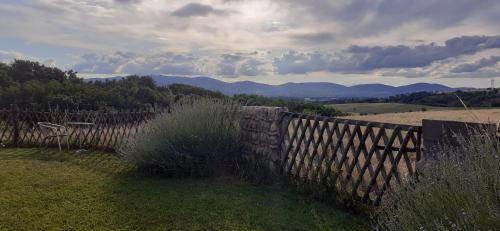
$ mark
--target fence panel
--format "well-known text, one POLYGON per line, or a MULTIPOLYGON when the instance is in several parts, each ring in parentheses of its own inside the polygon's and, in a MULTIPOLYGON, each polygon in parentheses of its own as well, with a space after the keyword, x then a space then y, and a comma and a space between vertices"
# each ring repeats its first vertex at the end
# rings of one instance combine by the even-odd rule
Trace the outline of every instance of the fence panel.
POLYGON ((370 204, 379 204, 383 195, 386 190, 391 190, 390 185, 396 183, 400 184, 409 179, 415 172, 416 164, 421 158, 421 126, 391 124, 326 117, 313 116, 291 113, 284 113, 281 121, 282 131, 281 153, 283 174, 293 183, 299 186, 318 186, 322 188, 345 192, 370 204))
POLYGON ((54 145, 56 140, 43 140, 43 136, 37 122, 47 122, 66 126, 70 146, 75 147, 83 147, 100 150, 112 151, 127 138, 138 133, 145 122, 164 112, 169 109, 153 110, 104 111, 43 111, 21 110, 14 107, 11 109, 0 109, 0 145, 6 146, 54 145), (91 123, 94 125, 83 126, 71 125, 71 122, 91 123))

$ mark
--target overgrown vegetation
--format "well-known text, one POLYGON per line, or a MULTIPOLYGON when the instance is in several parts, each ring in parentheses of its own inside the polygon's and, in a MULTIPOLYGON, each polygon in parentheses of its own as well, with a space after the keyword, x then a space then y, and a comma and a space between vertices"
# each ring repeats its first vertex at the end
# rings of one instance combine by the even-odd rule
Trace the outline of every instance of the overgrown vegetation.
POLYGON ((128 160, 136 165, 142 170, 150 173, 180 176, 200 176, 213 175, 216 170, 222 167, 225 161, 233 159, 237 153, 239 145, 239 128, 240 106, 232 101, 221 99, 190 99, 186 98, 173 105, 170 113, 161 115, 146 124, 142 132, 127 142, 125 146, 120 148, 120 153, 128 160))
POLYGON ((498 137, 487 135, 475 135, 468 138, 460 137, 458 143, 444 145, 437 151, 438 159, 428 164, 422 170, 418 179, 403 188, 399 188, 396 192, 387 198, 375 214, 375 225, 382 230, 498 230, 498 223, 500 215, 500 144, 498 137))

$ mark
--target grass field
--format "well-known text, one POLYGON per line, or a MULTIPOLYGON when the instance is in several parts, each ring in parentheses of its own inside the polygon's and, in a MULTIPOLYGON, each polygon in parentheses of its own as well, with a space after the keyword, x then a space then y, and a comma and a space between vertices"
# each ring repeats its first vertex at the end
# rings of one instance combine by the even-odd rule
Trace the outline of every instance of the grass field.
POLYGON ((166 179, 146 177, 137 174, 132 166, 124 163, 114 154, 100 153, 77 154, 73 153, 59 153, 53 150, 23 149, 0 149, 0 230, 366 230, 366 224, 359 218, 331 207, 293 193, 269 187, 255 186, 230 177, 207 179, 166 179))
POLYGON ((345 117, 354 119, 372 121, 393 123, 404 124, 421 125, 422 120, 425 119, 450 120, 455 121, 474 122, 493 123, 500 123, 500 109, 483 109, 479 110, 472 110, 468 111, 464 110, 442 111, 411 112, 407 113, 393 113, 374 115, 367 115, 363 116, 357 115, 349 116, 345 117))
POLYGON ((421 105, 412 104, 392 103, 350 103, 346 104, 331 104, 327 105, 335 108, 344 112, 356 114, 376 114, 389 113, 412 112, 425 110, 428 111, 433 111, 440 110, 438 111, 447 110, 452 110, 458 108, 446 107, 436 107, 421 105))

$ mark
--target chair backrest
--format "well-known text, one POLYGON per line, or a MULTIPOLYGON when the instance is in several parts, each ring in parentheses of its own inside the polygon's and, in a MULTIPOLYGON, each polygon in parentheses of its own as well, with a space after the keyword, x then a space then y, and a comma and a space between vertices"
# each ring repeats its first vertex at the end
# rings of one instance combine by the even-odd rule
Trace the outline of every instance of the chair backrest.
POLYGON ((66 127, 61 125, 45 122, 38 122, 37 124, 39 125, 42 135, 47 136, 62 135, 66 133, 66 127))

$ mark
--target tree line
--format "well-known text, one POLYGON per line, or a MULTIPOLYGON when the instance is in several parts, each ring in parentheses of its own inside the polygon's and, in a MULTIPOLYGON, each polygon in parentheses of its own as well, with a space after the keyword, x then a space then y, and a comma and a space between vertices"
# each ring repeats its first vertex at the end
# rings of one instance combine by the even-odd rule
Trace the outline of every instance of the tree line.
POLYGON ((420 92, 402 95, 393 96, 388 98, 386 102, 394 102, 412 104, 418 104, 432 106, 459 107, 463 106, 462 102, 469 107, 500 107, 500 93, 499 89, 492 89, 488 90, 468 91, 460 91, 444 93, 420 92))
POLYGON ((158 87, 150 77, 130 76, 121 80, 112 80, 87 82, 77 76, 75 71, 63 71, 55 67, 48 67, 39 63, 25 60, 16 60, 10 64, 0 63, 0 107, 8 107, 13 104, 23 108, 32 107, 48 108, 57 106, 63 108, 75 109, 96 110, 108 108, 117 108, 124 109, 142 107, 149 105, 154 105, 167 106, 171 101, 172 95, 166 87, 158 87))

